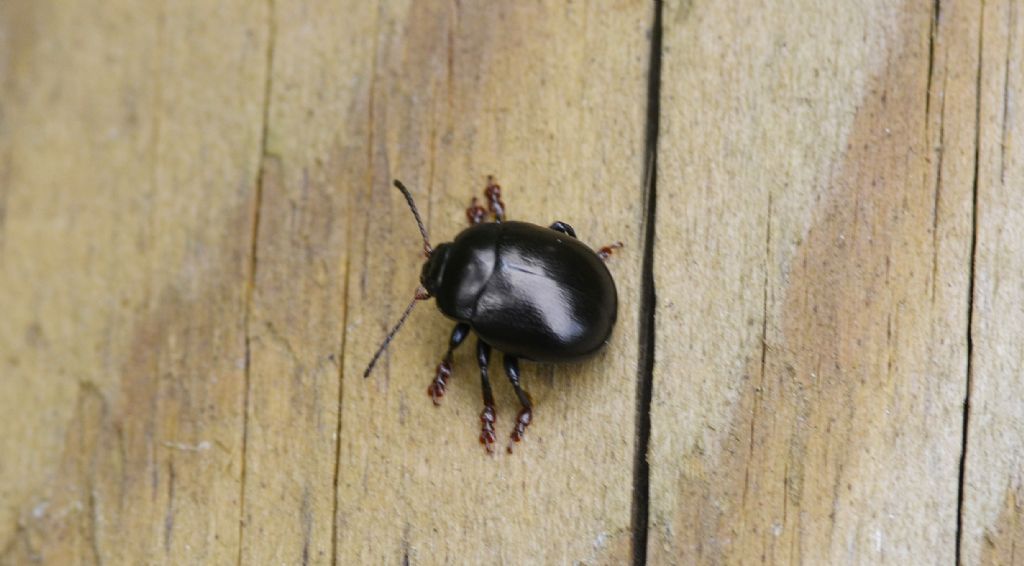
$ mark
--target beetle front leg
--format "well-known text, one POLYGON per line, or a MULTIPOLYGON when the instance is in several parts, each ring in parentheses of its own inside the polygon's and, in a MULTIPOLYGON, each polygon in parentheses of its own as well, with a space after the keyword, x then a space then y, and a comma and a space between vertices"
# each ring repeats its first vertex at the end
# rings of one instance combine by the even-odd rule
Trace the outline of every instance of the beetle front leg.
POLYGON ((510 442, 507 449, 510 454, 512 451, 513 443, 517 443, 521 441, 526 429, 532 421, 532 404, 529 394, 520 386, 520 377, 517 358, 506 354, 503 359, 505 371, 509 379, 522 406, 518 414, 514 428, 510 438, 510 442))
POLYGON ((490 345, 478 339, 477 346, 477 357, 480 369, 484 408, 480 415, 481 427, 481 432, 479 437, 480 443, 484 445, 488 453, 494 453, 493 445, 495 441, 494 425, 496 417, 493 394, 489 380, 489 372, 488 368, 491 349, 490 345))
POLYGON ((485 221, 487 212, 483 207, 478 204, 478 199, 474 196, 471 201, 470 205, 466 210, 467 219, 471 225, 481 224, 485 221))
POLYGON ((501 198, 501 187, 497 183, 493 175, 487 176, 487 185, 485 189, 485 196, 487 199, 490 212, 494 215, 496 223, 505 221, 505 205, 501 198))
POLYGON ((468 335, 470 330, 470 325, 467 323, 459 323, 454 328, 451 335, 449 346, 444 358, 438 366, 435 377, 427 391, 435 405, 440 405, 440 399, 445 395, 446 391, 447 382, 452 372, 452 361, 454 349, 460 345, 468 335))
POLYGON ((556 221, 548 227, 551 229, 566 234, 574 238, 577 238, 575 231, 572 226, 564 222, 560 221, 556 221))

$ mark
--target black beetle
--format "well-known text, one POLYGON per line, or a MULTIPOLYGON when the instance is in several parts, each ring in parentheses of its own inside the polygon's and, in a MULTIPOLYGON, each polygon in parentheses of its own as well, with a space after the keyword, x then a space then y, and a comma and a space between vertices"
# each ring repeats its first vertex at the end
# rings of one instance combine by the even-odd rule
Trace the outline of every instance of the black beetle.
POLYGON ((480 442, 493 452, 495 409, 487 370, 492 346, 504 353, 504 369, 522 406, 511 436, 511 442, 519 442, 532 419, 531 397, 521 388, 518 358, 542 362, 576 361, 596 352, 608 341, 617 316, 617 290, 604 261, 615 249, 622 246, 621 242, 593 251, 577 240, 574 228, 559 220, 547 228, 525 222, 505 221, 505 209, 499 185, 489 175, 485 196, 496 223, 484 223, 487 213, 474 196, 466 213, 471 225, 450 242, 432 248, 412 196, 399 180, 394 181, 413 213, 424 242, 425 261, 415 297, 380 346, 363 374, 368 377, 375 363, 409 315, 416 301, 435 297, 439 311, 458 322, 452 332, 447 351, 428 390, 436 406, 444 395, 451 372, 453 351, 473 330, 478 336, 477 357, 481 373, 484 404, 480 442))

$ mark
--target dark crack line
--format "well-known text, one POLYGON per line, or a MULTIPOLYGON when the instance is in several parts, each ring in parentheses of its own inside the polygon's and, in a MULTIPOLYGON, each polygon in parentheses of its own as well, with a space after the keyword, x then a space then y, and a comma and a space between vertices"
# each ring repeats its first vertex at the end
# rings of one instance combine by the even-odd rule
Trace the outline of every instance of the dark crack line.
POLYGON ((978 205, 979 189, 981 112, 984 32, 985 27, 984 12, 984 3, 979 3, 981 12, 979 20, 978 67, 976 77, 975 140, 974 167, 972 189, 972 215, 971 248, 967 297, 967 326, 966 330, 967 362, 962 418, 962 433, 958 483, 955 552, 957 566, 962 563, 963 514, 964 510, 966 469, 968 449, 970 405, 973 371, 973 355, 974 289, 978 244, 978 205))
MULTIPOLYGON (((342 292, 342 301, 345 306, 342 321, 339 350, 337 406, 337 418, 335 434, 334 461, 332 484, 333 491, 332 496, 331 535, 331 565, 337 565, 338 515, 339 500, 338 495, 340 472, 340 459, 342 428, 343 389, 345 380, 344 359, 347 337, 347 325, 349 310, 347 302, 349 295, 349 284, 352 276, 351 269, 351 253, 347 253, 345 264, 345 279, 342 292)), ((347 241, 351 243, 352 225, 350 220, 349 224, 347 241)), ((347 216, 351 219, 351 207, 347 216)))
MULTIPOLYGON (((87 502, 89 511, 89 541, 90 549, 93 554, 94 562, 97 566, 103 566, 104 562, 104 558, 101 552, 99 538, 100 523, 98 515, 98 506, 94 475, 96 471, 93 469, 90 473, 87 498, 87 502)), ((95 462, 92 466, 95 467, 95 462)))
POLYGON ((933 245, 931 300, 934 304, 938 282, 938 264, 939 246, 938 225, 941 205, 944 152, 945 100, 945 93, 948 76, 948 70, 944 75, 942 101, 940 107, 938 148, 937 152, 936 175, 933 191, 932 234, 932 247, 933 245))
POLYGON ((746 507, 750 483, 750 468, 753 457, 756 429, 756 420, 759 414, 767 367, 768 345, 767 339, 769 315, 769 289, 770 285, 769 274, 771 262, 771 224, 773 211, 771 190, 768 190, 767 208, 763 286, 760 370, 759 379, 753 400, 753 405, 749 430, 749 437, 747 459, 745 464, 744 487, 742 498, 742 505, 746 507))
POLYGON ((165 554, 170 555, 173 538, 173 532, 175 516, 175 501, 176 475, 172 457, 168 461, 168 497, 164 520, 163 531, 163 538, 165 554))
POLYGON ((314 520, 311 507, 309 487, 307 483, 303 490, 300 505, 300 525, 302 536, 302 540, 301 565, 306 566, 309 564, 312 533, 314 520))
POLYGON ((1005 185, 1005 164, 1009 108, 1010 86, 1010 64, 1013 52, 1014 42, 1014 32, 1016 28, 1018 2, 1011 2, 1009 7, 1010 13, 1007 23, 1007 46, 1004 73, 1001 141, 1000 158, 1000 182, 1005 185))
POLYGON ((655 355, 655 326, 656 296, 653 270, 656 220, 657 166, 663 33, 662 26, 663 0, 654 0, 654 18, 651 34, 651 49, 648 75, 645 144, 646 166, 643 189, 644 209, 642 279, 639 326, 636 433, 636 446, 634 460, 634 478, 631 526, 632 530, 633 564, 637 566, 647 564, 650 489, 649 482, 650 472, 648 454, 651 429, 651 409, 655 355))
MULTIPOLYGON (((934 0, 930 23, 928 53, 928 62, 926 82, 925 115, 925 143, 926 153, 931 151, 931 102, 934 83, 935 45, 939 31, 941 8, 941 0, 934 0)), ((933 246, 932 265, 931 300, 934 302, 936 292, 938 267, 937 226, 940 201, 940 195, 943 153, 942 141, 944 124, 943 123, 945 103, 945 81, 940 95, 942 99, 942 108, 939 126, 940 130, 937 157, 938 161, 936 179, 933 192, 932 229, 932 242, 933 246)), ((924 176, 926 184, 928 177, 928 171, 924 176)))
POLYGON ((926 88, 925 113, 926 125, 930 116, 930 112, 932 89, 932 81, 934 69, 935 42, 938 34, 939 20, 941 9, 941 0, 934 0, 930 28, 928 52, 928 62, 926 88))
MULTIPOLYGON (((347 325, 349 310, 347 303, 349 292, 349 282, 352 276, 351 271, 351 253, 346 255, 345 268, 345 281, 343 287, 343 302, 345 306, 342 322, 339 350, 337 407, 337 420, 335 434, 334 466, 332 483, 333 489, 332 499, 331 532, 331 565, 337 564, 338 510, 339 500, 338 495, 340 472, 340 460, 342 420, 343 389, 345 377, 344 366, 344 357, 347 334, 347 325)), ((347 241, 351 242, 351 224, 350 220, 348 232, 349 237, 347 241)), ((351 209, 347 217, 351 220, 351 209)))
MULTIPOLYGON (((156 16, 155 35, 155 44, 153 64, 153 115, 150 126, 152 131, 147 152, 147 156, 149 160, 150 172, 148 182, 148 194, 145 195, 148 202, 157 201, 160 188, 159 176, 160 168, 160 148, 162 140, 162 118, 164 94, 164 55, 165 47, 167 2, 160 2, 156 16)), ((148 217, 146 226, 150 227, 158 225, 156 220, 157 206, 147 206, 148 217)), ((146 297, 151 296, 151 287, 147 285, 144 291, 146 297)), ((150 238, 155 237, 148 228, 145 233, 145 237, 150 238)))
MULTIPOLYGON (((337 419, 335 435, 332 506, 331 525, 331 566, 338 565, 339 521, 339 488, 341 464, 342 430, 345 371, 344 357, 347 343, 347 326, 350 309, 348 304, 351 280, 354 276, 351 263, 352 252, 351 247, 346 256, 345 269, 345 280, 342 299, 344 306, 339 352, 337 411, 337 419)), ((373 42, 367 104, 367 118, 366 185, 372 196, 374 172, 373 167, 375 124, 375 112, 376 82, 380 33, 381 5, 378 1, 373 34, 373 42)), ((361 289, 365 294, 365 281, 369 223, 365 223, 363 235, 363 259, 360 273, 361 289)), ((353 230, 352 212, 355 207, 350 205, 348 213, 347 243, 352 243, 353 230)))
POLYGON ((242 444, 241 453, 238 539, 239 543, 237 561, 239 566, 243 563, 246 503, 247 453, 251 391, 251 318, 258 260, 258 243, 264 185, 272 86, 275 35, 276 31, 274 17, 275 11, 274 0, 267 0, 268 18, 267 26, 268 32, 265 59, 265 69, 262 124, 254 201, 251 226, 248 282, 246 289, 244 319, 245 347, 242 444))

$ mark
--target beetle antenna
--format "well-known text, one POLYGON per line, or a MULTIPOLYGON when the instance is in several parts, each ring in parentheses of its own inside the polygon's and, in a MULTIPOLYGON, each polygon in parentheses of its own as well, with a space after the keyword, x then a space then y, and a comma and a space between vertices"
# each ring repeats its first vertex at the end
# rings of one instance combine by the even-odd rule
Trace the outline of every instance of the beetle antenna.
POLYGON ((394 337, 410 315, 417 301, 424 300, 430 298, 429 293, 421 286, 417 289, 413 299, 406 308, 399 320, 387 335, 375 353, 365 370, 363 375, 364 379, 368 377, 378 360, 394 337))
POLYGON ((394 186, 400 190, 405 198, 414 216, 424 242, 424 249, 425 255, 429 257, 433 250, 430 244, 425 226, 421 218, 410 191, 398 180, 394 179, 394 186))

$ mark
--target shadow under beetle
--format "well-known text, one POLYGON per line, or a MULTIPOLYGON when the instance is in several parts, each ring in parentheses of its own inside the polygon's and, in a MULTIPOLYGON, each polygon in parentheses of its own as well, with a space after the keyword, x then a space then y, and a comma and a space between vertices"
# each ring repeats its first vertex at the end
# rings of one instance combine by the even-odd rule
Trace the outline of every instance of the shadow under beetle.
POLYGON ((477 335, 477 359, 480 367, 484 408, 482 412, 480 441, 489 453, 493 453, 495 412, 488 367, 492 347, 504 353, 503 366, 521 404, 507 450, 520 441, 533 416, 530 396, 520 385, 519 358, 541 362, 562 362, 580 360, 598 351, 608 340, 617 316, 617 294, 615 284, 604 262, 622 242, 592 250, 577 240, 573 227, 558 220, 547 228, 526 222, 506 221, 500 187, 490 175, 484 192, 488 210, 479 205, 475 196, 465 213, 471 225, 450 242, 431 247, 427 233, 411 194, 399 180, 394 181, 411 209, 423 239, 426 259, 414 298, 379 347, 365 371, 366 378, 418 301, 436 297, 439 311, 458 322, 451 334, 448 349, 427 392, 438 406, 452 371, 453 350, 465 340, 472 329, 477 335), (489 211, 495 223, 484 222, 489 211))

